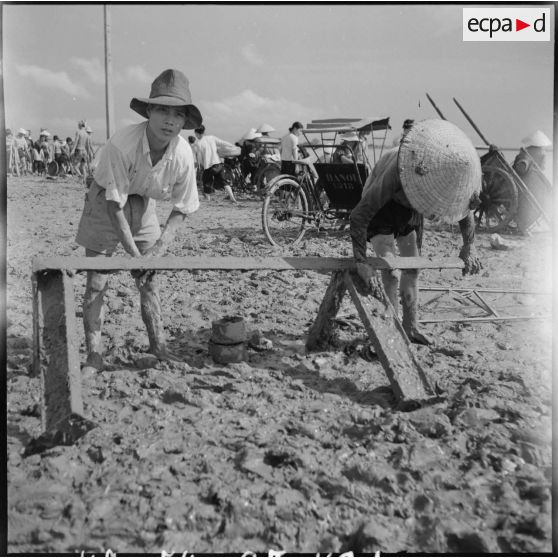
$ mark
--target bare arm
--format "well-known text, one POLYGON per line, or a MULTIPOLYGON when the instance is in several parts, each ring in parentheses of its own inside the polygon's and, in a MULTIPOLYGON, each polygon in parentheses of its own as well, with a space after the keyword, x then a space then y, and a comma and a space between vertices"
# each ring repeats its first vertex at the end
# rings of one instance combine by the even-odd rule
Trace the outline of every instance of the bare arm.
POLYGON ((175 210, 172 210, 163 228, 162 234, 153 247, 148 250, 144 255, 154 256, 158 256, 166 252, 168 248, 175 238, 176 232, 179 227, 186 219, 187 215, 175 210))
POLYGON ((107 200, 107 207, 110 220, 126 252, 133 257, 141 257, 141 254, 134 240, 128 223, 124 215, 124 213, 118 202, 107 200))

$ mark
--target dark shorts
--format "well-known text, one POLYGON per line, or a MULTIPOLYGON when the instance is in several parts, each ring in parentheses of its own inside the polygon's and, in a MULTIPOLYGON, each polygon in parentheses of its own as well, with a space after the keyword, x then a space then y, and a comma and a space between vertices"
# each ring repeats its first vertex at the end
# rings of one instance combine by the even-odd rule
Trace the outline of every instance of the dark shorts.
POLYGON ((404 206, 394 201, 390 201, 373 217, 368 226, 367 235, 368 240, 379 234, 386 235, 393 234, 395 238, 408 235, 415 230, 418 238, 422 238, 423 216, 413 209, 404 206))
POLYGON ((281 164, 281 174, 289 174, 295 176, 296 176, 296 165, 294 162, 290 161, 282 161, 281 164))
MULTIPOLYGON (((76 241, 79 245, 99 253, 110 255, 114 252, 120 241, 108 214, 107 202, 104 189, 94 181, 86 193, 84 209, 79 223, 76 241)), ((155 200, 135 194, 129 196, 123 209, 124 215, 129 224, 134 241, 139 245, 151 246, 160 238, 161 232, 155 208, 155 200)))
POLYGON ((231 185, 223 164, 217 164, 203 171, 202 175, 203 191, 206 194, 211 194, 217 189, 223 189, 226 184, 231 185))
POLYGON ((87 163, 88 159, 86 150, 82 149, 76 149, 73 155, 73 160, 74 164, 76 163, 80 163, 82 162, 87 163))

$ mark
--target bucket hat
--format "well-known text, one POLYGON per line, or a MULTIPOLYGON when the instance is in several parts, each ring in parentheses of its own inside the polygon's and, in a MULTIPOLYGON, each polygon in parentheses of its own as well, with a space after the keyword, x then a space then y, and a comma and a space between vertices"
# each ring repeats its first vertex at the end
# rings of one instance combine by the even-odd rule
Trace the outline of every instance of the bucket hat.
POLYGON ((153 104, 179 107, 184 106, 186 110, 186 118, 182 129, 195 129, 202 125, 202 117, 200 112, 196 106, 191 103, 191 96, 189 88, 189 81, 183 73, 177 70, 171 69, 167 69, 160 74, 152 83, 149 98, 133 97, 130 103, 130 108, 145 118, 148 118, 147 109, 148 104, 153 104))
POLYGON ((535 131, 526 137, 521 142, 527 146, 542 147, 550 147, 552 144, 551 140, 540 130, 535 131))
POLYGON ((17 135, 27 135, 27 131, 23 128, 19 128, 17 133, 19 134, 17 135))
POLYGON ((261 133, 267 133, 275 131, 275 128, 274 128, 270 125, 266 123, 262 123, 256 130, 256 132, 261 133))
POLYGON ((480 193, 482 176, 480 160, 475 148, 467 135, 451 122, 439 119, 431 119, 416 123, 402 140, 398 151, 398 170, 404 192, 414 209, 428 217, 434 216, 460 220, 468 214, 470 197, 475 193, 480 193))

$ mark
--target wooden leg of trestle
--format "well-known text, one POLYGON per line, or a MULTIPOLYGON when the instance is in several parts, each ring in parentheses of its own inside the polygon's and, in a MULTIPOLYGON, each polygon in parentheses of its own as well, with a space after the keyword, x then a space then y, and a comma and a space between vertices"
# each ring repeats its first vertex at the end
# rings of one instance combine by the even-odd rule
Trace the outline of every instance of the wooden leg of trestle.
POLYGON ((33 279, 34 285, 34 343, 34 366, 40 371, 43 397, 42 414, 43 430, 50 430, 72 415, 83 415, 83 405, 81 393, 81 375, 79 361, 79 349, 75 316, 73 285, 72 279, 63 269, 38 272, 33 279))
POLYGON ((394 311, 386 296, 383 301, 371 296, 367 296, 365 288, 361 286, 362 280, 357 275, 347 271, 344 277, 345 284, 368 334, 374 348, 390 382, 395 395, 400 401, 418 401, 432 397, 434 393, 425 373, 411 351, 410 343, 399 320, 395 315, 394 311))
POLYGON ((331 322, 337 314, 341 305, 346 289, 345 281, 344 277, 345 273, 342 269, 333 272, 324 297, 322 301, 315 321, 310 328, 306 344, 307 350, 312 351, 320 350, 327 347, 332 334, 333 327, 331 322))

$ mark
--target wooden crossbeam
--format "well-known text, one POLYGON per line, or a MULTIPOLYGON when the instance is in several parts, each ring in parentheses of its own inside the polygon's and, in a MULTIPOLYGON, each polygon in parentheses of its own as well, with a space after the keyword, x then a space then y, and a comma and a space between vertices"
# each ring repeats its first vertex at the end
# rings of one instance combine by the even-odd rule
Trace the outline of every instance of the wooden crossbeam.
MULTIPOLYGON (((386 307, 381 301, 371 300, 373 308, 369 309, 354 283, 359 277, 349 275, 356 269, 353 258, 285 257, 167 257, 161 258, 97 257, 40 257, 33 260, 33 336, 34 340, 33 361, 35 372, 41 375, 43 397, 42 416, 44 429, 52 434, 51 438, 69 443, 93 426, 82 419, 83 411, 78 344, 76 337, 75 306, 72 277, 74 272, 91 270, 106 271, 141 270, 307 270, 333 274, 316 321, 310 332, 308 346, 314 348, 319 347, 330 328, 332 318, 337 314, 345 292, 349 291, 383 365, 397 397, 401 399, 423 399, 432 393, 424 373, 412 355, 400 323, 393 314, 385 323, 386 307)), ((372 257, 366 261, 375 269, 462 269, 462 260, 401 257, 383 258, 372 257)))
MULTIPOLYGON (((113 257, 71 257, 38 257, 33 260, 33 271, 52 270, 60 270, 83 271, 90 270, 107 271, 140 270, 250 270, 309 270, 327 273, 338 270, 355 269, 354 258, 310 257, 182 257, 174 256, 135 258, 121 256, 113 257)), ((462 269, 464 264, 462 260, 449 258, 431 259, 419 257, 371 257, 366 261, 377 270, 402 269, 462 269)))

